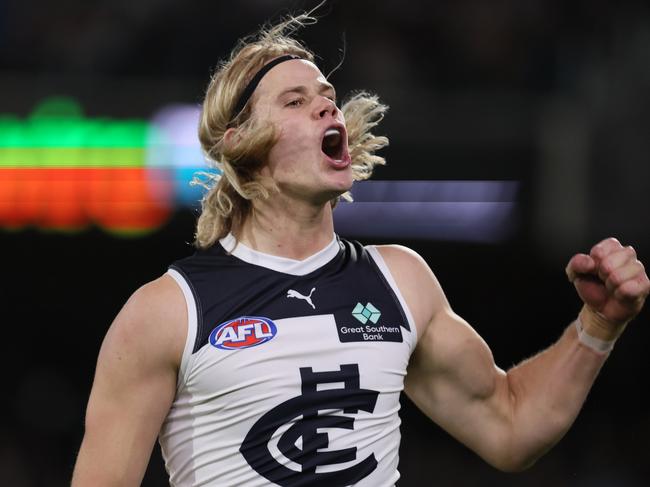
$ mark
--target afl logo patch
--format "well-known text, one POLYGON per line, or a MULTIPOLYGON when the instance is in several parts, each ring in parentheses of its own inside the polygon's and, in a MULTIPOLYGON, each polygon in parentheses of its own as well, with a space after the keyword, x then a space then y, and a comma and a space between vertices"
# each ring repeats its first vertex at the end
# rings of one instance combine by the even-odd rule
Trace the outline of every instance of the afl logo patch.
POLYGON ((211 333, 209 337, 210 344, 220 349, 231 350, 248 348, 263 344, 273 339, 277 332, 277 328, 274 322, 267 318, 261 317, 254 317, 244 316, 218 325, 211 333))

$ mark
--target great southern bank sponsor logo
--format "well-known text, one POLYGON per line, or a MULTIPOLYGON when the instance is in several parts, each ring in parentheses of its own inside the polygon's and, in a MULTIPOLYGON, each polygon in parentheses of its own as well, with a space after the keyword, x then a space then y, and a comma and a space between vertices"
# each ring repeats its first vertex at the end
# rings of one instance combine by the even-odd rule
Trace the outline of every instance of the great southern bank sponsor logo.
POLYGON ((218 348, 226 350, 233 350, 254 347, 267 342, 274 338, 277 333, 277 327, 273 321, 264 317, 256 317, 244 316, 226 322, 219 325, 212 331, 209 337, 210 344, 218 348))

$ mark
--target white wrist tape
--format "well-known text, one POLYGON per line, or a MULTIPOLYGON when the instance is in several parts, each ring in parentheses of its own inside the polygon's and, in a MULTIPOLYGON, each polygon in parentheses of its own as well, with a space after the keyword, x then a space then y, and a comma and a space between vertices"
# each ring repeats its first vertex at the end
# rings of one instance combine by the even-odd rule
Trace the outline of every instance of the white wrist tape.
POLYGON ((578 338, 580 342, 598 353, 605 354, 609 353, 613 349, 616 339, 608 341, 597 338, 590 335, 585 331, 581 322, 580 317, 578 317, 574 322, 576 327, 578 338))

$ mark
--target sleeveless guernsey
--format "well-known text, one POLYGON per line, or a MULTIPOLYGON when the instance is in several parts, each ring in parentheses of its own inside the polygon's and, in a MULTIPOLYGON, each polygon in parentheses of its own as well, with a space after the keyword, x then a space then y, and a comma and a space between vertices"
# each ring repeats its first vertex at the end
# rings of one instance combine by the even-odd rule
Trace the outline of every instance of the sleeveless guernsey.
POLYGON ((184 292, 188 311, 188 334, 178 378, 176 397, 161 430, 159 439, 172 486, 390 486, 398 480, 399 400, 409 359, 416 342, 416 329, 409 310, 377 249, 336 238, 323 250, 301 262, 260 253, 236 242, 231 234, 212 247, 173 264, 168 271, 184 292))

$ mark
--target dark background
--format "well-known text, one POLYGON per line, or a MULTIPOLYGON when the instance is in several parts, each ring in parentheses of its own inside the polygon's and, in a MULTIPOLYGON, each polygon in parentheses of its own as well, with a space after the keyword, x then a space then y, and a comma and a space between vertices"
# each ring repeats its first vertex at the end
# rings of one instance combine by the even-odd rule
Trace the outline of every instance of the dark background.
MULTIPOLYGON (((647 212, 650 196, 650 6, 642 1, 472 0, 440 2, 330 1, 320 22, 304 31, 302 38, 321 56, 320 65, 326 73, 338 63, 344 33, 348 50, 342 67, 331 78, 340 93, 362 88, 376 92, 392 108, 380 129, 392 142, 384 152, 389 165, 376 171, 375 179, 515 180, 521 183, 512 235, 499 243, 489 244, 431 240, 399 241, 422 254, 438 276, 455 310, 472 324, 492 348, 497 364, 505 369, 551 344, 578 312, 580 304, 563 271, 571 255, 610 235, 634 245, 642 259, 649 260, 650 238, 647 212)), ((123 239, 96 229, 68 235, 31 229, 0 232, 3 261, 0 288, 3 338, 0 345, 4 382, 0 413, 0 484, 10 486, 67 485, 83 431, 83 415, 100 343, 115 314, 134 289, 163 273, 170 262, 190 253, 195 211, 179 209, 162 228, 143 237, 123 239)), ((45 95, 70 95, 79 100, 88 116, 148 118, 158 106, 170 103, 199 103, 212 69, 241 36, 253 32, 263 21, 315 3, 251 0, 237 2, 150 0, 62 1, 6 0, 0 4, 0 112, 26 116, 45 95)), ((404 399, 401 457, 402 486, 475 485, 641 486, 650 483, 647 440, 650 430, 647 398, 649 312, 645 309, 617 344, 575 425, 558 446, 524 474, 499 474, 430 422, 404 399)), ((166 485, 163 465, 156 450, 143 486, 166 485)), ((364 239, 369 244, 396 239, 364 239)))

